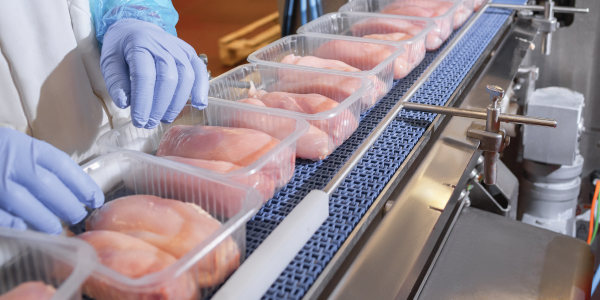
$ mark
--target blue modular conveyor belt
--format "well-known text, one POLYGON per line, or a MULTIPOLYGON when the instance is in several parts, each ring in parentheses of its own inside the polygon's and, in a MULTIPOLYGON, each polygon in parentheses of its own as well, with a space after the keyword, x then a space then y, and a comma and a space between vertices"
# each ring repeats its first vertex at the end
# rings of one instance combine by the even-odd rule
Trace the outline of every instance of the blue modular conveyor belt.
MULTIPOLYGON (((421 137, 436 115, 431 113, 403 110, 354 169, 330 199, 330 216, 268 290, 262 299, 301 299, 358 223, 421 137)), ((427 68, 448 42, 435 52, 427 53, 422 63, 405 78, 396 82, 391 91, 373 108, 361 115, 361 122, 359 128, 348 140, 326 159, 320 162, 297 160, 295 175, 290 183, 265 204, 256 215, 247 225, 247 258, 260 244, 308 193, 314 189, 323 189, 330 180, 394 105, 427 68)), ((488 8, 475 24, 410 101, 438 105, 444 105, 481 55, 484 50, 511 14, 511 10, 488 8)), ((502 3, 523 4, 523 0, 509 0, 502 3)), ((456 30, 449 40, 457 34, 456 30)))

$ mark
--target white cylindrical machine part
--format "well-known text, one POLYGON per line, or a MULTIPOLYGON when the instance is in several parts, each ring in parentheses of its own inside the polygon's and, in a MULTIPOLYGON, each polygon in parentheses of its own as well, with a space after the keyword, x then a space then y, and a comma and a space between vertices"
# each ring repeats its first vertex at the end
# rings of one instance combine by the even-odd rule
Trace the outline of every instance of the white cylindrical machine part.
POLYGON ((541 163, 530 160, 523 160, 523 167, 526 173, 526 177, 533 182, 558 183, 571 181, 580 176, 583 169, 584 159, 582 155, 578 154, 573 165, 557 165, 541 163))

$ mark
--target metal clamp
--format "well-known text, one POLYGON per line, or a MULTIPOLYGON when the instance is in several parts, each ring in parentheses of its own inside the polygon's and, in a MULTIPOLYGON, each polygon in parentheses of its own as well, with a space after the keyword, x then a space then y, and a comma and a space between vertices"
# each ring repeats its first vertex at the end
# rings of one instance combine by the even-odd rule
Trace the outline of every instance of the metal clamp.
POLYGON ((484 182, 489 185, 496 184, 496 176, 497 164, 500 152, 509 144, 510 140, 505 131, 500 126, 500 122, 514 123, 528 125, 542 126, 555 128, 557 124, 556 120, 500 113, 500 103, 504 96, 505 92, 501 87, 494 85, 487 85, 486 89, 490 96, 492 103, 487 107, 487 111, 452 108, 406 102, 403 104, 405 109, 417 110, 449 115, 467 117, 486 120, 485 124, 478 122, 473 122, 469 127, 467 131, 467 136, 481 141, 479 147, 484 153, 484 182))
POLYGON ((544 11, 544 18, 535 18, 531 21, 539 26, 539 30, 542 34, 542 53, 546 55, 550 55, 551 49, 552 33, 557 29, 559 25, 553 13, 589 13, 589 8, 556 7, 553 0, 547 0, 544 6, 534 5, 522 5, 502 4, 490 3, 489 6, 492 7, 513 9, 535 11, 544 11))

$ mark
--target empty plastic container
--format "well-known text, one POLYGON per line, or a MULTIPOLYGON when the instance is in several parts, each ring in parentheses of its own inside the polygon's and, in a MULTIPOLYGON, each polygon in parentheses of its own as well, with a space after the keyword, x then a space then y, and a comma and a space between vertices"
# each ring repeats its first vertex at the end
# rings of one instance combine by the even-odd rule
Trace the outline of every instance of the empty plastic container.
POLYGON ((166 160, 128 151, 119 151, 100 156, 82 167, 102 189, 106 196, 106 202, 125 196, 134 195, 152 195, 198 205, 207 211, 213 217, 222 223, 221 227, 201 243, 168 267, 159 271, 136 278, 127 277, 99 263, 83 289, 90 297, 107 299, 203 299, 212 292, 215 286, 222 282, 241 264, 245 257, 246 223, 258 210, 262 202, 256 190, 212 175, 187 165, 173 165, 166 160))
POLYGON ((395 79, 399 79, 403 78, 407 75, 422 61, 425 56, 426 48, 435 49, 435 40, 431 41, 432 45, 428 45, 427 34, 436 26, 434 20, 406 16, 384 15, 367 13, 345 12, 339 12, 337 13, 330 13, 308 23, 298 29, 298 34, 319 35, 329 35, 358 37, 358 40, 365 40, 361 37, 368 39, 389 39, 390 43, 401 45, 406 51, 396 59, 395 70, 395 79), (399 38, 403 40, 398 41, 399 38))
MULTIPOLYGON (((258 129, 263 132, 277 129, 279 143, 250 165, 241 168, 227 173, 219 173, 196 167, 195 169, 209 172, 216 176, 254 187, 259 191, 265 200, 269 199, 282 187, 290 181, 295 169, 296 145, 297 141, 308 129, 309 125, 304 120, 292 118, 275 113, 267 113, 259 107, 245 106, 243 107, 230 101, 215 99, 209 99, 209 106, 203 110, 197 110, 188 105, 182 111, 173 124, 161 124, 153 129, 136 128, 129 122, 101 136, 98 143, 102 148, 109 151, 128 150, 139 151, 154 155, 158 148, 162 137, 170 128, 176 125, 214 126, 258 129), (270 177, 269 181, 264 181, 265 177, 270 177), (253 125, 263 126, 266 130, 253 125)), ((178 165, 184 165, 170 160, 169 162, 178 165)))
POLYGON ((29 231, 14 230, 0 227, 0 295, 6 294, 21 284, 29 282, 39 282, 57 289, 51 299, 56 300, 77 300, 81 299, 80 287, 96 266, 96 254, 92 247, 81 241, 64 237, 55 236, 29 231))
MULTIPOLYGON (((468 13, 469 4, 465 5, 463 4, 464 0, 438 0, 442 2, 450 2, 452 5, 446 12, 441 15, 425 18, 432 20, 436 23, 436 27, 428 34, 428 50, 435 50, 444 42, 445 42, 452 32, 454 28, 460 27, 466 20, 466 17, 463 21, 463 15, 456 16, 457 10, 461 7, 461 12, 468 13), (454 22, 458 20, 463 22, 454 22)), ((398 3, 406 3, 417 2, 420 0, 354 0, 342 6, 339 10, 341 12, 366 12, 386 14, 390 14, 407 13, 407 14, 421 16, 418 14, 414 14, 410 12, 398 12, 394 13, 391 4, 398 3)), ((472 12, 472 0, 466 0, 471 2, 471 14, 472 12)))
POLYGON ((291 35, 278 40, 251 54, 248 58, 248 62, 276 66, 294 66, 299 69, 310 70, 325 69, 321 67, 312 67, 294 64, 286 64, 281 62, 284 58, 297 57, 314 56, 320 58, 341 61, 361 71, 330 70, 332 74, 366 77, 372 81, 374 85, 372 100, 363 109, 370 108, 380 100, 391 88, 393 84, 395 61, 404 51, 403 47, 376 40, 360 41, 356 39, 339 36, 331 36, 327 37, 302 35, 291 35))
MULTIPOLYGON (((238 67, 210 81, 209 97, 233 101, 237 101, 251 97, 251 82, 257 91, 276 92, 284 92, 298 94, 318 94, 329 98, 340 104, 331 109, 313 114, 294 111, 292 109, 301 109, 302 105, 298 107, 290 103, 285 94, 269 94, 262 99, 271 106, 286 107, 290 109, 264 107, 265 112, 278 112, 283 115, 306 120, 312 127, 298 140, 296 152, 298 157, 316 160, 323 159, 345 141, 358 127, 361 108, 361 103, 368 103, 372 84, 368 79, 364 78, 333 74, 327 70, 315 71, 300 70, 290 66, 272 66, 256 64, 246 64, 238 67)), ((253 104, 235 102, 243 106, 253 106, 253 104)), ((308 105, 305 101, 300 104, 308 105)))

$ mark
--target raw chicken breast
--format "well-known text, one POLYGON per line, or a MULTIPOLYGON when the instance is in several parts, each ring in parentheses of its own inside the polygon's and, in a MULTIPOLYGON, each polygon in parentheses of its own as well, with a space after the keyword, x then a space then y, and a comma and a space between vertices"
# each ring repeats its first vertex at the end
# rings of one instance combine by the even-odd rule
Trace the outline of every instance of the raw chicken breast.
MULTIPOLYGON (((240 212, 244 204, 245 199, 245 192, 242 190, 231 188, 221 184, 206 180, 200 181, 190 177, 164 176, 164 172, 149 172, 157 176, 152 182, 159 185, 165 193, 162 196, 175 199, 184 199, 190 195, 198 195, 204 198, 200 203, 202 208, 213 214, 229 218, 240 212)), ((254 187, 261 195, 264 203, 273 196, 275 186, 275 182, 260 172, 258 172, 250 175, 242 174, 239 176, 233 176, 232 180, 247 186, 254 187)), ((221 173, 228 173, 242 168, 242 166, 227 162, 221 161, 213 161, 172 156, 164 156, 163 158, 170 160, 221 173)))
POLYGON ((362 36, 365 38, 375 39, 391 41, 400 41, 407 40, 413 38, 413 36, 405 33, 402 33, 398 32, 398 33, 378 34, 373 34, 362 36))
MULTIPOLYGON (((336 59, 349 64, 361 64, 363 69, 369 70, 374 68, 394 53, 396 48, 386 44, 364 43, 359 46, 354 42, 343 40, 331 40, 318 48, 315 52, 316 56, 327 59, 336 59)), ((394 79, 401 79, 407 74, 408 64, 405 56, 401 55, 394 60, 394 79)))
MULTIPOLYGON (((405 52, 396 60, 402 59, 407 61, 407 68, 398 70, 398 73, 395 69, 396 76, 403 78, 409 74, 425 57, 425 47, 423 41, 419 41, 412 43, 408 44, 404 44, 405 52)), ((364 36, 364 38, 378 39, 383 40, 396 41, 400 41, 413 38, 413 36, 403 33, 389 33, 387 34, 373 34, 364 36)))
MULTIPOLYGON (((150 195, 136 195, 121 198, 108 202, 90 216, 86 222, 86 230, 104 230, 120 232, 144 241, 172 255, 178 259, 193 250, 221 227, 221 223, 196 205, 192 203, 185 203, 177 200, 165 199, 150 195)), ((239 267, 240 259, 240 252, 238 247, 231 237, 227 237, 197 263, 195 270, 190 273, 197 275, 199 287, 203 288, 210 287, 223 282, 226 277, 239 267)))
MULTIPOLYGON (((88 243, 95 248, 99 261, 103 265, 125 276, 132 278, 137 278, 160 271, 176 262, 175 257, 140 239, 122 233, 110 231, 89 231, 75 237, 88 243)), ((117 286, 111 286, 111 282, 95 272, 83 285, 83 292, 96 300, 149 300, 156 299, 167 300, 196 299, 196 288, 191 276, 187 273, 181 275, 172 281, 165 282, 155 289, 141 292, 127 291, 122 290, 117 286)))
POLYGON ((483 5, 486 1, 484 0, 474 0, 474 11, 478 11, 483 5))
MULTIPOLYGON (((176 125, 169 129, 162 137, 157 151, 156 156, 176 156, 195 159, 214 160, 229 162, 245 167, 250 165, 256 161, 279 143, 279 140, 261 131, 245 128, 210 126, 194 126, 176 125)), ((293 175, 293 170, 282 169, 279 165, 289 165, 289 162, 283 162, 281 158, 275 157, 274 161, 270 162, 261 169, 262 173, 276 182, 275 186, 281 186, 289 181, 293 175)), ((286 157, 282 153, 281 157, 286 157)))
POLYGON ((349 72, 360 72, 361 70, 357 68, 351 66, 341 61, 332 59, 322 59, 318 57, 312 56, 296 56, 291 54, 284 57, 281 61, 281 63, 288 64, 303 66, 315 67, 333 70, 349 72))
POLYGON ((454 25, 453 29, 455 29, 455 30, 459 28, 463 25, 473 12, 473 8, 467 7, 467 3, 466 0, 463 4, 458 7, 455 13, 454 18, 454 25))
POLYGON ((56 291, 55 288, 40 281, 31 281, 22 283, 8 292, 0 296, 0 300, 49 300, 53 296, 56 291))
POLYGON ((398 33, 404 33, 412 37, 420 33, 423 29, 422 27, 414 24, 408 21, 400 19, 382 18, 371 18, 356 23, 352 25, 351 30, 353 36, 357 36, 359 37, 367 35, 375 34, 398 33))
MULTIPOLYGON (((333 150, 334 145, 333 141, 328 134, 312 125, 309 125, 309 130, 299 138, 296 144, 296 156, 302 158, 314 160, 321 160, 328 156, 333 150)), ((293 131, 294 123, 289 126, 285 126, 285 124, 281 124, 277 127, 274 126, 261 114, 250 112, 245 112, 243 116, 233 121, 236 126, 258 130, 277 138, 280 136, 288 136, 293 131)), ((238 102, 267 107, 261 100, 250 98, 246 98, 238 101, 238 102)), ((296 122, 292 120, 288 122, 296 122)))
MULTIPOLYGON (((434 17, 443 15, 453 6, 453 2, 430 0, 405 0, 390 4, 380 11, 379 13, 422 17, 434 17)), ((446 40, 452 31, 452 26, 450 22, 443 19, 441 20, 435 20, 436 26, 427 36, 426 48, 430 51, 435 50, 440 47, 442 43, 446 40)))
MULTIPOLYGON (((256 90, 253 83, 247 96, 259 99, 265 105, 269 107, 283 109, 296 112, 308 114, 315 114, 331 110, 338 106, 338 102, 324 96, 317 94, 299 94, 283 92, 267 92, 263 90, 256 90)), ((358 122, 352 114, 348 110, 344 110, 334 118, 323 120, 313 120, 307 119, 308 122, 318 130, 326 132, 332 140, 334 146, 339 146, 355 131, 358 126, 358 122)), ((301 145, 300 140, 298 145, 301 145)))

